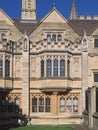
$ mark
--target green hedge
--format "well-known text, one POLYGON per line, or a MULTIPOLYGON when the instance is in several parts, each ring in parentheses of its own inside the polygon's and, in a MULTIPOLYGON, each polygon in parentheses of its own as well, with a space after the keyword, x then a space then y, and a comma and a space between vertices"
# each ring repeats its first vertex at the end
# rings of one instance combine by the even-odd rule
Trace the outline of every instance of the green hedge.
POLYGON ((25 127, 21 127, 9 129, 12 130, 74 130, 72 127, 68 126, 29 126, 25 127))

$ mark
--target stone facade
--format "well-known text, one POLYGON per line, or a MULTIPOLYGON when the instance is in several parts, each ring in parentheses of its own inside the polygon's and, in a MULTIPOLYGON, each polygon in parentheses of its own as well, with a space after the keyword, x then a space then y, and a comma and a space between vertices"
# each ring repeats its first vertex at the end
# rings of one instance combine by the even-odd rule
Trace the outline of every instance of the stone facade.
MULTIPOLYGON (((22 19, 12 19, 8 17, 3 10, 0 10, 0 34, 1 38, 0 43, 0 98, 1 100, 0 111, 11 115, 12 114, 14 115, 21 110, 21 114, 26 116, 30 118, 31 124, 80 124, 84 121, 82 112, 86 109, 85 99, 85 93, 88 88, 93 86, 97 84, 98 68, 98 20, 86 19, 75 19, 68 20, 64 18, 56 8, 55 5, 53 8, 43 19, 39 20, 36 19, 36 0, 26 1, 23 0, 22 19), (32 11, 29 10, 29 1, 32 6, 32 11), (7 105, 8 110, 3 110, 5 105, 7 105), (24 9, 25 5, 27 5, 28 9, 24 9), (18 106, 17 110, 15 106, 18 106)), ((75 12, 73 15, 72 15, 74 19, 75 12)))

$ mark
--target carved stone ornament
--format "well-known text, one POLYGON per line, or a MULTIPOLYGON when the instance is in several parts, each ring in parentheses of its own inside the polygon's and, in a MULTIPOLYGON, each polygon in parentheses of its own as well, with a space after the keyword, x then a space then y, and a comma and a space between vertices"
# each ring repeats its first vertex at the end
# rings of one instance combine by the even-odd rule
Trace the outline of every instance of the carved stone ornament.
POLYGON ((27 39, 25 38, 23 42, 23 47, 24 51, 27 51, 27 39))
POLYGON ((25 35, 23 39, 23 51, 28 51, 29 47, 29 40, 27 35, 25 33, 25 35))
POLYGON ((32 66, 31 69, 34 73, 36 70, 36 66, 32 66))
POLYGON ((88 49, 88 38, 85 31, 84 30, 84 35, 82 39, 82 51, 87 51, 88 49))

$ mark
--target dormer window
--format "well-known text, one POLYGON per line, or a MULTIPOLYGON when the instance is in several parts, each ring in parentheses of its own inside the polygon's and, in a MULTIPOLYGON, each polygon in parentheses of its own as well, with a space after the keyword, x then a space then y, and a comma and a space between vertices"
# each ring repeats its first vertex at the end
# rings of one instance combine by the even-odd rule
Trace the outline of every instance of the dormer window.
POLYGON ((6 34, 4 33, 2 33, 1 36, 1 40, 3 41, 7 40, 6 34))
POLYGON ((94 42, 94 47, 97 48, 98 48, 98 39, 95 39, 94 42))

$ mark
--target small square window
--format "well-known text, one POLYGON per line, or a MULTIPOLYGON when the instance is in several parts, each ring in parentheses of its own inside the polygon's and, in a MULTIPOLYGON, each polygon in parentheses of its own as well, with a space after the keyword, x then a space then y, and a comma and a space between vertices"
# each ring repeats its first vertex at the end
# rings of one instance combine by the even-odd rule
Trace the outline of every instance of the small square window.
POLYGON ((98 48, 98 39, 95 39, 94 42, 94 47, 97 48, 98 48))
POLYGON ((98 82, 98 74, 94 74, 94 82, 98 82))

